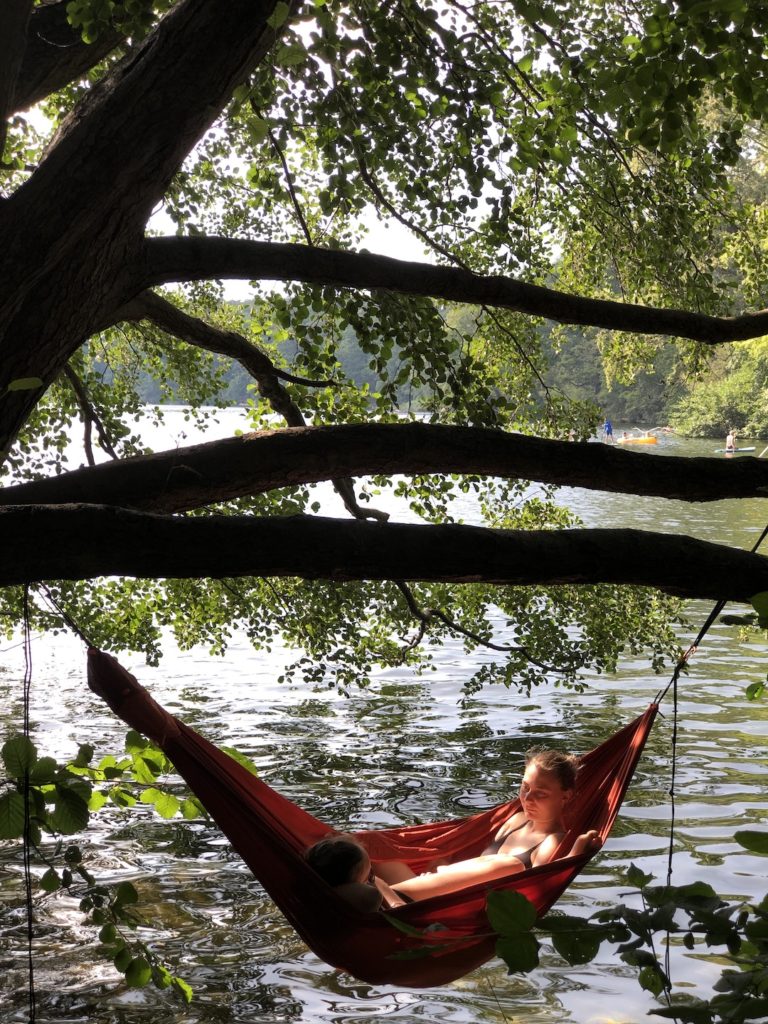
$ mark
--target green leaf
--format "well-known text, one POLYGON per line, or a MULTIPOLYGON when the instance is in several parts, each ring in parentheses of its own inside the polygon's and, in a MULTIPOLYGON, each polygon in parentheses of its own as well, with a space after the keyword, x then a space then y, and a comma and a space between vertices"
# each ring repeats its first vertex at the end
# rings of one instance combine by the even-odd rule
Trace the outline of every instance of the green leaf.
POLYGON ((132 955, 129 949, 123 948, 113 957, 113 962, 116 969, 122 973, 125 973, 132 960, 132 955))
POLYGON ((507 936, 529 931, 533 927, 537 916, 535 907, 531 902, 519 893, 511 891, 493 891, 488 894, 486 902, 486 913, 492 927, 499 935, 507 936))
POLYGON ((649 966, 645 966, 639 971, 638 980, 641 987, 645 990, 650 992, 655 996, 659 996, 664 989, 664 979, 660 969, 649 966))
POLYGON ((2 756, 8 775, 17 779, 23 779, 25 775, 37 761, 37 752, 35 746, 28 737, 19 734, 4 742, 2 749, 2 756))
POLYGON ((10 382, 7 387, 7 392, 11 392, 33 390, 44 387, 44 381, 38 377, 26 377, 24 378, 18 378, 10 382))
POLYGON ((600 950, 601 941, 599 937, 590 933, 589 929, 584 928, 580 930, 558 932, 552 935, 552 942, 555 949, 571 966, 581 965, 592 961, 600 950))
POLYGON ((178 812, 181 807, 181 802, 172 794, 153 788, 149 788, 142 793, 141 797, 141 801, 152 805, 155 809, 163 818, 170 819, 178 812))
POLYGON ((521 57, 517 62, 518 69, 524 74, 530 73, 533 67, 534 55, 532 52, 528 52, 521 57))
POLYGON ((133 754, 144 750, 151 745, 150 741, 135 730, 131 729, 126 732, 125 741, 125 748, 126 752, 133 754))
POLYGON ((768 689, 766 682, 756 682, 751 684, 746 688, 745 693, 748 700, 752 701, 756 701, 763 697, 768 689))
POLYGON ((272 29, 276 30, 284 23, 290 11, 289 5, 282 0, 278 0, 274 8, 272 13, 266 22, 272 29))
POLYGON ((150 982, 152 975, 151 967, 144 957, 137 957, 131 960, 125 972, 125 976, 126 982, 129 987, 142 987, 150 982))
POLYGON ((115 925, 111 923, 107 923, 99 930, 99 941, 103 944, 107 945, 113 943, 117 936, 117 931, 115 925))
POLYGON ((626 878, 627 884, 641 889, 648 885, 653 879, 653 875, 645 873, 634 864, 630 864, 626 872, 626 878))
POLYGON ((539 944, 532 934, 526 933, 520 933, 514 936, 504 936, 497 941, 495 949, 496 953, 506 964, 510 973, 518 972, 527 973, 539 966, 539 958, 538 954, 539 944))
POLYGON ((146 784, 150 784, 156 781, 158 772, 152 759, 134 753, 132 760, 132 771, 137 781, 146 784))
POLYGON ((56 788, 56 795, 54 809, 50 817, 50 824, 57 832, 66 835, 82 831, 87 825, 89 818, 88 803, 70 787, 59 785, 56 788))
POLYGON ((744 830, 740 830, 735 833, 734 838, 741 846, 750 851, 762 854, 768 854, 768 831, 744 830))
POLYGON ((50 893, 58 890, 61 886, 61 881, 55 869, 49 868, 42 876, 39 881, 40 887, 46 892, 50 893))
POLYGON ((175 991, 182 996, 186 1004, 190 1004, 193 997, 193 991, 190 985, 182 979, 177 976, 175 976, 172 981, 172 985, 175 991))
POLYGON ((24 833, 24 798, 17 792, 13 791, 0 795, 0 839, 16 839, 22 837, 24 833))
POLYGON ((714 1019, 713 1012, 705 1002, 700 1005, 675 1002, 672 1006, 653 1009, 653 1015, 674 1020, 682 1024, 712 1024, 714 1019))
POLYGON ((286 67, 294 66, 304 61, 307 56, 307 52, 304 46, 300 43, 294 43, 281 46, 274 59, 276 64, 286 67))
POLYGON ((109 792, 109 797, 112 802, 121 807, 127 807, 132 806, 137 802, 135 797, 128 791, 119 787, 113 787, 109 792))
POLYGON ((192 799, 186 799, 182 801, 181 806, 182 816, 187 820, 193 820, 204 816, 198 803, 192 799))
POLYGON ((94 748, 89 744, 81 744, 78 749, 78 753, 73 763, 76 767, 86 767, 94 757, 94 748))
POLYGON ((160 989, 166 989, 172 984, 173 977, 170 971, 162 965, 155 964, 152 969, 152 980, 154 985, 160 989))
POLYGON ((91 795, 88 802, 88 808, 90 812, 95 812, 101 809, 106 804, 107 800, 106 796, 101 792, 97 790, 94 790, 91 795))
POLYGON ((269 127, 269 122, 261 118, 253 118, 248 125, 248 130, 251 141, 255 146, 264 141, 268 133, 269 127))
POLYGON ((138 901, 138 893, 134 886, 129 882, 122 882, 117 887, 114 899, 115 905, 119 907, 123 906, 136 904, 138 901))
POLYGON ((238 763, 245 768, 252 774, 258 776, 258 769, 254 762, 244 754, 239 751, 235 748, 227 746, 219 748, 226 753, 238 763))
POLYGON ((59 769, 58 764, 54 758, 46 756, 36 761, 32 767, 29 774, 29 781, 37 785, 46 784, 53 781, 59 769))

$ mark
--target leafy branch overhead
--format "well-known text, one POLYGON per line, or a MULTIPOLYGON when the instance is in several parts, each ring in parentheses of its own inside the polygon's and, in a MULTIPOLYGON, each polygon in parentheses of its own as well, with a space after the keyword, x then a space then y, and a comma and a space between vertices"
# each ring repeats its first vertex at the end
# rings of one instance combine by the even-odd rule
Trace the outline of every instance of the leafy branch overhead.
MULTIPOLYGON (((640 567, 628 539, 563 531, 578 526, 543 493, 532 500, 527 480, 698 500, 763 494, 762 466, 669 464, 563 442, 590 437, 600 410, 554 385, 550 367, 561 343, 544 322, 584 327, 628 373, 670 338, 678 345, 677 373, 704 364, 718 344, 756 337, 766 330, 761 134, 768 103, 761 73, 768 16, 763 6, 737 1, 715 14, 697 3, 471 5, 414 0, 378 7, 367 0, 310 4, 232 0, 224 16, 214 0, 77 1, 38 5, 19 2, 5 12, 0 107, 6 118, 0 211, 0 451, 6 476, 2 502, 16 550, 40 554, 6 570, 3 583, 127 574, 148 580, 65 585, 72 607, 102 637, 119 606, 135 603, 117 640, 156 656, 160 625, 174 618, 178 637, 224 643, 225 630, 196 585, 152 582, 146 515, 169 513, 167 563, 153 568, 168 578, 290 572, 304 581, 314 619, 290 638, 322 660, 344 648, 348 665, 415 657, 420 644, 452 635, 530 654, 530 666, 556 664, 543 638, 531 647, 529 587, 558 585, 568 614, 589 635, 587 604, 575 595, 585 584, 639 583, 682 595, 724 593, 742 599, 765 587, 762 560, 735 551, 703 554, 686 539, 658 539, 667 555, 640 567), (233 372, 249 387, 252 426, 269 433, 156 456, 133 421, 148 393, 187 404, 196 418, 222 403, 233 372), (387 523, 372 495, 395 475, 410 515, 420 516, 448 569, 394 559, 377 567, 358 545, 368 518, 396 537, 423 537, 412 524, 387 523), (541 572, 471 571, 480 534, 456 527, 449 558, 437 548, 456 497, 469 495, 490 533, 481 544, 543 552, 541 572), (222 539, 263 534, 261 523, 301 558, 252 559, 216 569, 190 547, 185 531, 222 530, 222 539), (344 554, 333 567, 300 538, 309 527, 284 515, 318 511, 311 483, 331 480, 349 519, 310 527, 334 535, 344 554), (375 219, 409 232, 416 243, 412 260, 372 253, 365 233, 375 219), (509 634, 493 638, 491 597, 472 598, 469 582, 491 582, 509 634), (78 423, 87 468, 61 475, 63 454, 78 423), (251 302, 223 302, 222 278, 252 281, 251 302), (66 558, 38 543, 41 531, 70 539, 66 558), (140 509, 126 514, 60 508, 70 502, 140 509), (341 578, 361 581, 347 603, 332 593, 341 578), (103 553, 82 534, 98 521, 103 553), (170 587, 185 610, 177 615, 164 604, 170 587), (316 622, 323 592, 332 621, 316 622), (362 628, 374 607, 382 617, 377 627, 362 628), (595 568, 579 567, 588 548, 595 568)), ((256 638, 272 636, 285 585, 239 585, 222 606, 256 638)), ((601 644, 566 658, 564 664, 610 663, 644 631, 635 616, 601 644)), ((2 595, 3 624, 18 621, 19 592, 11 586, 2 595)), ((524 668, 512 658, 498 670, 508 681, 524 668)))

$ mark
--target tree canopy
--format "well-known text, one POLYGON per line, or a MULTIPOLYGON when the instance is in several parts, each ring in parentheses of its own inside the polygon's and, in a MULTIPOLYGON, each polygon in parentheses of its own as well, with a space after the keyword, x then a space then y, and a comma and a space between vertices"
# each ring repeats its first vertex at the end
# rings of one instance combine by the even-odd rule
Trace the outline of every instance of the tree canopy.
MULTIPOLYGON (((683 365, 693 367, 718 345, 763 335, 764 209, 757 181, 768 6, 734 0, 713 11, 694 0, 672 4, 394 2, 230 3, 225 12, 211 0, 45 3, 15 0, 4 8, 2 97, 5 142, 0 220, 0 444, 6 481, 0 516, 10 552, 2 571, 4 623, 19 620, 22 585, 43 579, 104 646, 132 646, 156 657, 160 627, 174 620, 180 636, 223 644, 233 620, 246 624, 258 645, 283 625, 285 600, 299 617, 319 618, 313 654, 327 657, 375 609, 377 623, 340 658, 350 679, 373 658, 417 657, 416 646, 395 641, 412 627, 430 640, 456 628, 469 644, 490 640, 493 609, 503 608, 512 640, 499 676, 529 679, 519 651, 575 680, 575 664, 613 662, 626 642, 658 652, 673 643, 665 626, 674 607, 646 586, 677 595, 746 597, 768 584, 763 558, 705 546, 686 559, 688 541, 647 537, 669 556, 645 561, 634 535, 570 530, 573 518, 546 499, 524 500, 531 479, 702 500, 766 492, 763 464, 678 466, 561 441, 590 435, 600 411, 547 382, 547 360, 557 359, 558 331, 579 327, 628 372, 645 366, 658 345, 676 340, 683 365), (150 376, 158 393, 197 408, 222 401, 223 383, 233 361, 251 377, 253 435, 184 454, 184 465, 151 453, 126 418, 141 409, 140 380, 150 376), (631 614, 610 643, 590 629, 588 588, 632 583, 631 614), (422 263, 371 253, 362 248, 371 217, 406 228, 425 248, 422 263), (391 476, 424 524, 387 522, 352 482, 361 475, 382 483, 391 476), (310 481, 333 480, 348 518, 312 522, 310 481), (476 494, 480 528, 447 527, 452 493, 476 494), (341 343, 359 351, 375 383, 355 387, 338 362, 341 343), (60 473, 67 434, 78 420, 84 425, 83 469, 60 473), (210 530, 232 545, 232 558, 203 557, 191 534, 210 530), (251 281, 252 303, 222 304, 224 279, 251 281), (543 629, 531 607, 568 609, 560 630, 543 629), (215 599, 191 582, 200 576, 221 578, 215 599), (266 578, 274 573, 294 579, 278 599, 266 578), (582 627, 577 650, 566 634, 569 621, 582 627)), ((32 602, 41 623, 56 616, 32 602)))

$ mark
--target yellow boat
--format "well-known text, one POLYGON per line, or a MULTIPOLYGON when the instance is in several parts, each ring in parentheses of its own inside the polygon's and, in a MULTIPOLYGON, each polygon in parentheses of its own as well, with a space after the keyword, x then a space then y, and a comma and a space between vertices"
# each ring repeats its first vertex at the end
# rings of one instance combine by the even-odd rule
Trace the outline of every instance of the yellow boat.
POLYGON ((658 444, 658 439, 652 435, 646 435, 644 436, 633 436, 621 437, 616 439, 616 444, 636 444, 640 445, 649 444, 658 444))

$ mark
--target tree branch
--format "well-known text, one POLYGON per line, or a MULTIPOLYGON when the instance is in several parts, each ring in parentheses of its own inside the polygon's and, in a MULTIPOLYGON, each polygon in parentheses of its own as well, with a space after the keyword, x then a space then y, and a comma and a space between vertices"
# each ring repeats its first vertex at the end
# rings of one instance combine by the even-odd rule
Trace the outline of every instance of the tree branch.
POLYGON ((179 512, 277 488, 344 477, 385 474, 457 473, 529 480, 608 491, 699 502, 742 497, 768 497, 768 461, 745 457, 735 460, 665 456, 619 450, 607 445, 539 439, 490 429, 415 423, 307 427, 254 433, 83 469, 46 479, 0 489, 0 504, 87 502, 166 512, 179 512))
POLYGON ((309 387, 328 387, 335 383, 331 380, 314 380, 291 374, 275 366, 266 354, 244 337, 235 332, 223 330, 185 312, 157 293, 145 291, 116 311, 115 320, 148 320, 187 343, 214 353, 230 357, 240 363, 246 371, 258 381, 268 378, 274 378, 309 387))
POLYGON ((97 236, 124 250, 133 232, 138 235, 189 151, 228 101, 233 89, 264 56, 277 35, 267 24, 275 0, 228 0, 225 17, 217 0, 179 0, 127 59, 120 62, 90 90, 63 123, 35 173, 12 198, 12 221, 25 236, 20 243, 12 232, 0 256, 0 267, 9 289, 17 285, 24 295, 37 281, 37 275, 29 275, 24 257, 31 250, 48 253, 39 274, 50 274, 59 261, 80 257, 97 236), (48 198, 63 186, 67 184, 67 202, 55 205, 48 198))
POLYGON ((13 96, 13 112, 25 110, 52 93, 78 78, 109 54, 124 38, 123 33, 114 29, 104 30, 93 43, 84 43, 79 32, 68 22, 66 9, 68 0, 34 8, 28 24, 26 45, 13 96))
POLYGON ((637 333, 685 338, 709 344, 751 339, 768 333, 768 310, 736 317, 715 317, 699 313, 582 297, 500 276, 483 276, 455 267, 441 267, 375 255, 292 244, 270 243, 219 237, 167 237, 146 239, 144 275, 138 285, 143 288, 165 283, 217 278, 299 281, 350 288, 381 289, 467 303, 505 308, 555 321, 637 333))
MULTIPOLYGON (((154 292, 144 292, 121 310, 121 316, 127 319, 148 319, 189 343, 236 359, 256 381, 260 393, 276 412, 284 418, 290 427, 302 427, 306 425, 302 412, 277 378, 312 386, 329 386, 332 381, 311 381, 278 371, 266 355, 240 335, 218 329, 200 319, 188 315, 154 292)), ((349 512, 357 518, 369 518, 385 521, 389 515, 370 508, 363 509, 356 500, 352 480, 335 478, 332 482, 349 512)))
POLYGON ((91 434, 95 424, 102 449, 115 461, 119 458, 103 423, 89 396, 86 387, 68 363, 64 369, 64 373, 72 388, 80 407, 84 428, 84 447, 88 464, 92 467, 96 465, 93 453, 91 434))
POLYGON ((113 575, 155 578, 269 576, 335 580, 409 580, 526 585, 618 583, 651 586, 683 597, 748 601, 753 594, 768 589, 768 558, 687 537, 632 530, 496 531, 475 527, 386 524, 305 517, 277 517, 266 519, 249 516, 172 517, 95 505, 33 506, 13 506, 0 510, 0 533, 4 541, 4 556, 0 571, 0 586, 52 579, 81 579, 113 575))
POLYGON ((27 26, 32 8, 33 0, 4 0, 0 7, 0 158, 4 150, 7 134, 7 120, 13 109, 13 98, 17 79, 25 51, 27 26))

